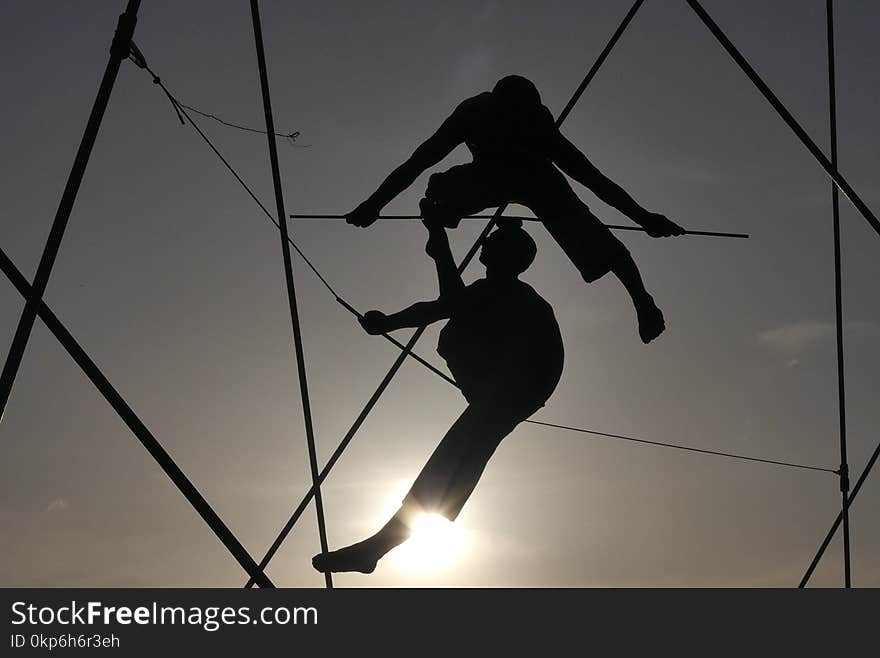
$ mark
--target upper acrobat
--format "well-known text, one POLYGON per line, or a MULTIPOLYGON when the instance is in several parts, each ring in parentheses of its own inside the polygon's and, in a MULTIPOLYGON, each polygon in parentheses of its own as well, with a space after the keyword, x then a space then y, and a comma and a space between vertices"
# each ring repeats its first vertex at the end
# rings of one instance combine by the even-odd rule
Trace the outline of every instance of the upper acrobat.
POLYGON ((431 175, 420 208, 423 218, 454 229, 462 217, 508 203, 519 203, 529 208, 543 224, 587 282, 592 282, 612 271, 627 289, 637 312, 640 338, 647 344, 665 330, 664 316, 646 289, 638 269, 626 247, 607 229, 573 191, 564 173, 587 187, 600 199, 626 215, 653 237, 681 235, 685 230, 664 216, 644 209, 629 194, 599 171, 593 163, 559 131, 534 84, 524 77, 513 75, 500 79, 491 91, 463 100, 433 135, 424 141, 405 162, 394 170, 370 197, 346 215, 348 223, 364 228, 375 222, 384 207, 428 169, 437 164, 463 143, 473 154, 473 162, 431 175))

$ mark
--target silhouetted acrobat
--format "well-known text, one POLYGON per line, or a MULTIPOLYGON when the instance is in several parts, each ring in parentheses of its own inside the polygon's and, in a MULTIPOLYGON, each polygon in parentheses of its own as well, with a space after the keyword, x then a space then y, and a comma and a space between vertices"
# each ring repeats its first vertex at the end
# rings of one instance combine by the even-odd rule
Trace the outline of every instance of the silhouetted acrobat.
POLYGON ((435 261, 440 291, 438 300, 418 303, 390 316, 374 310, 365 314, 361 323, 369 334, 379 334, 406 327, 417 327, 449 318, 439 336, 438 351, 445 359, 469 404, 447 433, 418 476, 397 513, 376 534, 356 544, 312 558, 314 567, 321 572, 347 571, 372 572, 381 557, 408 538, 414 517, 420 513, 438 513, 453 521, 472 492, 497 446, 517 425, 543 406, 554 390, 562 373, 564 353, 561 335, 552 308, 533 288, 518 278, 532 263, 537 249, 533 240, 520 226, 506 222, 486 238, 479 259, 486 267, 486 277, 466 286, 456 268, 444 227, 438 221, 424 220, 430 234, 426 250, 435 261))
POLYGON ((664 216, 644 209, 616 184, 603 175, 556 127, 551 113, 543 104, 535 84, 520 76, 506 76, 491 90, 463 101, 428 140, 418 147, 408 160, 392 172, 375 192, 347 216, 348 223, 363 227, 373 224, 386 204, 414 182, 419 175, 442 160, 461 143, 467 144, 474 161, 431 176, 420 206, 422 217, 439 220, 446 226, 455 228, 463 216, 507 203, 520 203, 533 211, 589 283, 611 271, 620 279, 631 297, 637 313, 640 338, 647 344, 665 330, 663 315, 644 285, 639 272, 626 247, 596 218, 574 192, 560 169, 647 230, 648 235, 659 237, 683 234, 683 229, 664 216))

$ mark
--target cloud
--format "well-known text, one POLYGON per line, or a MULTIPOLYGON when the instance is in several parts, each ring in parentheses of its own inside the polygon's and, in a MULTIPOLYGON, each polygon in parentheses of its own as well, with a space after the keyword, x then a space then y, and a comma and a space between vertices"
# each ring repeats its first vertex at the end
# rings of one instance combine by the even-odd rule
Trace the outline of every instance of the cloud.
MULTIPOLYGON (((794 367, 800 364, 796 356, 826 341, 834 340, 835 332, 835 326, 832 322, 820 321, 800 321, 767 330, 758 334, 758 343, 791 357, 786 363, 786 367, 794 367)), ((845 322, 844 333, 849 338, 861 338, 875 334, 880 327, 876 322, 845 322)))
POLYGON ((759 343, 787 354, 797 354, 825 340, 834 336, 834 325, 828 322, 810 321, 802 321, 767 330, 759 334, 758 339, 759 343))
POLYGON ((70 507, 69 502, 65 499, 60 497, 51 501, 46 508, 45 512, 49 513, 60 512, 65 510, 70 507))

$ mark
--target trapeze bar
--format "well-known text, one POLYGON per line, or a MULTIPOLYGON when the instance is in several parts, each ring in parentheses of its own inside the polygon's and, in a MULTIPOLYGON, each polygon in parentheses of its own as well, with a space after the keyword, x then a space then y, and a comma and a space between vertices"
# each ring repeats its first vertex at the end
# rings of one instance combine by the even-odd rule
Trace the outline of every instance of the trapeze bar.
MULTIPOLYGON (((695 230, 685 230, 684 234, 688 235, 745 239, 750 238, 749 234, 741 233, 695 230)), ((344 220, 347 216, 338 214, 292 214, 288 216, 292 219, 319 220, 344 220)), ((502 215, 496 218, 500 221, 507 220, 513 220, 533 222, 541 222, 538 218, 530 216, 514 215, 502 215)), ((384 220, 421 220, 421 215, 382 215, 377 219, 384 220)), ((636 226, 609 224, 604 226, 614 230, 624 230, 640 232, 646 232, 643 227, 636 226)), ((468 215, 460 218, 464 220, 492 220, 495 215, 468 215)))

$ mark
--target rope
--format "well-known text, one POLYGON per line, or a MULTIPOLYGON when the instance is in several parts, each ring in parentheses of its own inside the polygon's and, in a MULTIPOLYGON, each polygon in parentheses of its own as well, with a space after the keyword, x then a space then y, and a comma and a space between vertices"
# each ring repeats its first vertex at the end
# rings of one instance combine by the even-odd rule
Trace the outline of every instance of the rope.
MULTIPOLYGON (((531 419, 526 419, 525 423, 614 439, 705 454, 724 457, 746 461, 764 463, 798 469, 826 472, 839 475, 840 471, 832 469, 764 458, 753 457, 739 454, 703 449, 685 445, 647 440, 624 435, 603 432, 531 419)), ((435 374, 453 386, 460 389, 460 387, 454 379, 414 353, 409 354, 435 374)), ((405 349, 404 345, 386 333, 385 337, 400 349, 405 349)), ((352 308, 352 312, 360 317, 359 313, 352 308)))
MULTIPOLYGON (((245 181, 191 117, 187 111, 190 107, 180 103, 170 92, 160 78, 146 66, 143 67, 153 76, 153 83, 159 86, 170 101, 182 124, 185 124, 184 117, 217 156, 246 192, 255 202, 273 225, 280 230, 280 225, 278 221, 264 205, 245 181)), ((339 299, 339 295, 308 257, 292 238, 288 237, 289 243, 321 283, 335 298, 339 299)))
POLYGON ((826 472, 834 474, 838 474, 837 470, 806 465, 796 463, 759 458, 731 453, 715 451, 677 444, 654 441, 636 438, 624 435, 614 434, 535 420, 526 420, 527 423, 576 432, 583 433, 614 439, 676 449, 686 451, 726 457, 741 460, 764 463, 800 469, 826 472))
MULTIPOLYGON (((252 128, 229 122, 215 115, 198 109, 189 105, 178 103, 183 107, 199 115, 213 120, 224 125, 244 131, 247 131, 264 135, 268 135, 267 131, 252 128)), ((276 137, 283 138, 287 141, 289 145, 301 148, 308 148, 310 145, 298 145, 293 142, 301 135, 300 131, 295 131, 291 133, 271 133, 276 137)))
MULTIPOLYGON (((828 468, 813 466, 790 462, 748 456, 739 454, 709 450, 685 445, 647 440, 624 435, 603 432, 577 427, 531 419, 526 419, 525 423, 575 432, 588 434, 601 437, 681 450, 747 461, 763 463, 799 469, 826 472, 839 475, 841 471, 828 468)), ((409 354, 435 374, 453 386, 460 389, 459 385, 454 379, 414 353, 409 354)), ((404 345, 392 337, 385 334, 386 338, 400 349, 405 349, 404 345)), ((360 317, 356 310, 350 310, 360 317)))
MULTIPOLYGON (((161 84, 161 79, 149 68, 146 58, 134 42, 130 40, 129 45, 128 59, 140 68, 145 69, 153 76, 153 83, 161 86, 171 102, 181 124, 185 123, 179 108, 185 108, 203 117, 211 119, 226 126, 241 130, 264 135, 270 134, 265 130, 257 129, 227 121, 213 114, 182 103, 173 97, 161 84)), ((271 133, 276 137, 284 138, 291 145, 306 148, 310 145, 296 145, 292 143, 300 136, 300 130, 289 133, 271 133)))

